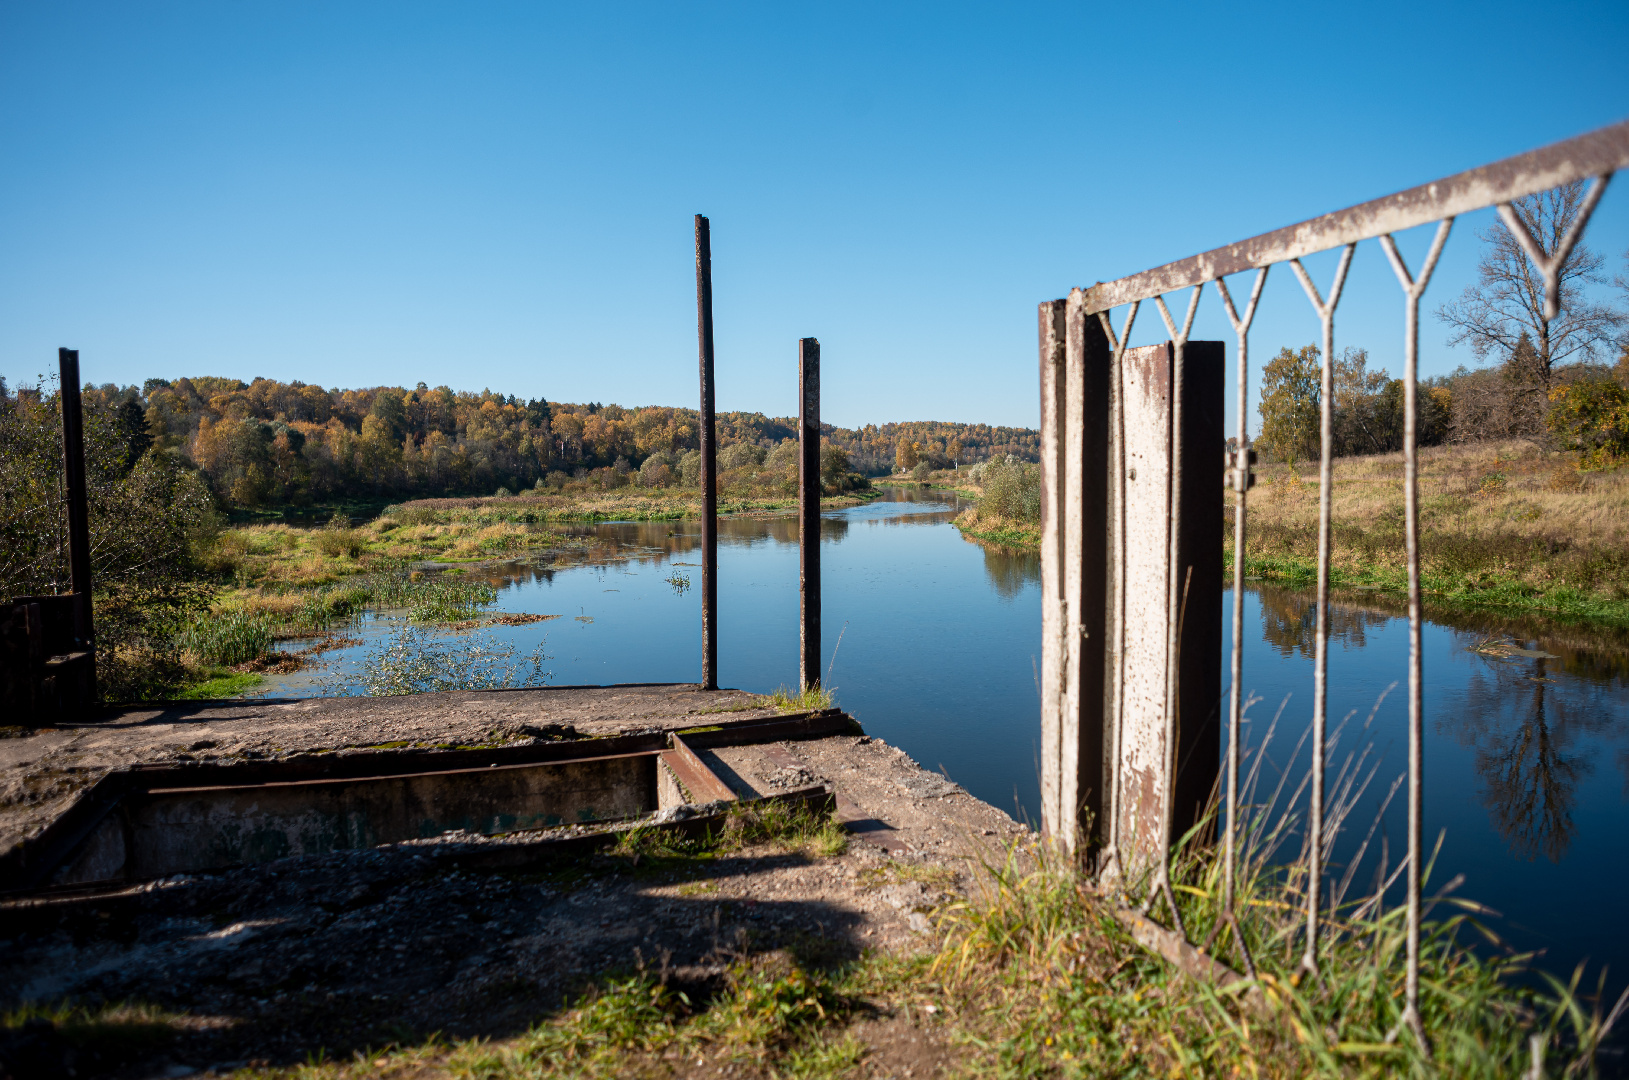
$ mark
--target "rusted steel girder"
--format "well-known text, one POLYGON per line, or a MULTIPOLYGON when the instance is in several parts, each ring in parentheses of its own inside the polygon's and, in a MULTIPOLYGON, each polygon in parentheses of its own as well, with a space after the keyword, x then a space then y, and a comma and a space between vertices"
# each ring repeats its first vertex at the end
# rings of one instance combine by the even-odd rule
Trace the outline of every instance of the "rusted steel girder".
POLYGON ((1244 270, 1260 268, 1504 203, 1586 177, 1604 177, 1629 165, 1629 120, 1590 133, 1231 244, 1155 268, 1085 289, 1088 313, 1096 313, 1186 287, 1203 284, 1244 270))
POLYGON ((717 506, 713 307, 709 219, 697 213, 695 220, 700 398, 699 427, 700 483, 702 497, 702 690, 717 689, 718 634, 717 611, 717 506))
POLYGON ((800 471, 799 494, 800 602, 800 689, 808 689, 820 685, 821 589, 820 554, 820 348, 817 338, 807 338, 799 340, 799 453, 800 471))

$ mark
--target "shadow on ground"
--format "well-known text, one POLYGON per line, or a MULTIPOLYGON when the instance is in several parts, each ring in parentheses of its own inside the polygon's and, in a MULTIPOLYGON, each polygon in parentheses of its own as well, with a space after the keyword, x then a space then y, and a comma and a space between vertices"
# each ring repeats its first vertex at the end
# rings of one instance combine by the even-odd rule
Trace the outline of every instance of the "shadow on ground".
POLYGON ((755 896, 776 892, 778 876, 794 875, 803 883, 847 876, 839 866, 801 854, 750 850, 726 855, 658 858, 598 854, 526 874, 453 870, 409 845, 266 864, 224 874, 173 879, 113 902, 11 911, 0 947, 0 1005, 71 1002, 85 1012, 24 1021, 19 1013, 0 1035, 0 1064, 14 1076, 103 1075, 170 1065, 293 1064, 321 1050, 333 1057, 428 1037, 513 1036, 547 1018, 601 975, 644 967, 702 1001, 721 986, 730 963, 764 952, 785 949, 806 965, 829 969, 859 956, 860 912, 838 900, 754 900, 719 895, 721 884, 750 875, 755 896), (108 1010, 120 1002, 141 1003, 136 1012, 108 1010))

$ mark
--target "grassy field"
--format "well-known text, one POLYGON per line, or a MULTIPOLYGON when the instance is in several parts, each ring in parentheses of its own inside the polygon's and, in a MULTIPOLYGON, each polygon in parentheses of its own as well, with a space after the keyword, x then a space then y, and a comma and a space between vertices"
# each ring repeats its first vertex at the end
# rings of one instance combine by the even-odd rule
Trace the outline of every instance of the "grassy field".
MULTIPOLYGON (((701 493, 697 488, 623 489, 554 494, 528 492, 513 497, 452 498, 413 500, 392 509, 410 516, 421 511, 449 514, 467 513, 486 521, 571 522, 677 520, 701 516, 701 493)), ((798 505, 796 495, 760 494, 749 497, 727 491, 719 498, 719 514, 775 514, 793 512, 798 505)), ((824 509, 858 505, 877 497, 880 492, 862 490, 821 498, 824 509)))
MULTIPOLYGON (((1526 442, 1421 450, 1420 506, 1422 583, 1433 604, 1531 613, 1565 622, 1629 628, 1629 470, 1580 472, 1572 454, 1544 451, 1526 442)), ((1355 588, 1395 594, 1406 592, 1401 454, 1336 460, 1334 471, 1332 583, 1339 588, 1355 588)), ((1315 465, 1262 465, 1248 501, 1246 575, 1287 585, 1312 585, 1316 574, 1318 483, 1315 465)), ((1226 529, 1225 552, 1231 567, 1232 521, 1226 529)))

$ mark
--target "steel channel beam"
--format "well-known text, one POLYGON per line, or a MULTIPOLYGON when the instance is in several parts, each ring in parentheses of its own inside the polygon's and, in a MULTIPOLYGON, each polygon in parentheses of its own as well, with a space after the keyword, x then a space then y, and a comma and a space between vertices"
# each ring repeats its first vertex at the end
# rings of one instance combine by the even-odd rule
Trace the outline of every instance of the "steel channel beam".
POLYGON ((1197 285, 1249 269, 1256 269, 1511 201, 1584 178, 1607 174, 1629 166, 1629 120, 1577 137, 1273 231, 1110 282, 1085 289, 1088 313, 1102 312, 1133 301, 1152 298, 1177 289, 1197 285))

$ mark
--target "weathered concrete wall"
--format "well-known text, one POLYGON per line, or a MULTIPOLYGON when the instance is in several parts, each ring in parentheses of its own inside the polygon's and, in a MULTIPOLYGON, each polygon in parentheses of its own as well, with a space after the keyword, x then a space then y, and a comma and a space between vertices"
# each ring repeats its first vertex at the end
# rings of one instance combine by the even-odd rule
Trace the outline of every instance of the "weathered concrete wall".
POLYGON ((128 848, 125 876, 140 878, 432 837, 453 829, 490 834, 648 813, 657 807, 656 755, 648 754, 378 778, 152 792, 127 808, 128 848))

